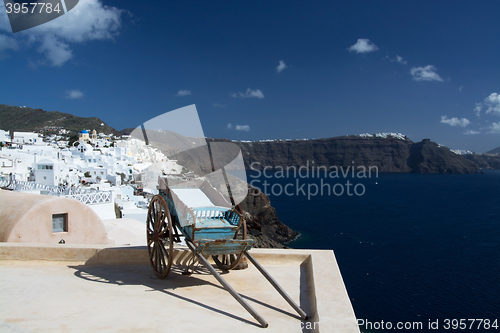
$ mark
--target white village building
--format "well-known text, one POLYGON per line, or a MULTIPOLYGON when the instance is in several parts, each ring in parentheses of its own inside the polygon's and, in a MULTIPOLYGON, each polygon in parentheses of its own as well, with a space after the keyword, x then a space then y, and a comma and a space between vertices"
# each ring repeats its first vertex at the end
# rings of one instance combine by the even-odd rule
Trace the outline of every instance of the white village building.
POLYGON ((10 143, 11 141, 11 139, 8 131, 0 130, 0 143, 4 144, 6 143, 10 143))
POLYGON ((100 193, 112 193, 112 200, 96 205, 91 204, 92 209, 103 219, 108 219, 115 215, 114 206, 115 202, 119 205, 123 216, 145 221, 148 203, 144 197, 136 194, 136 190, 129 185, 123 185, 124 182, 135 181, 143 192, 157 194, 156 186, 158 174, 181 174, 182 167, 156 149, 146 145, 144 141, 128 137, 127 140, 117 140, 112 143, 107 135, 93 131, 90 137, 87 131, 83 131, 79 134, 84 140, 76 142, 73 146, 68 148, 57 144, 62 137, 52 134, 45 143, 37 133, 29 133, 17 132, 17 148, 2 147, 0 151, 0 181, 6 181, 12 178, 16 181, 25 182, 20 190, 35 193, 48 193, 46 186, 57 187, 63 185, 82 189, 82 181, 92 185, 83 187, 85 189, 93 188, 100 193), (39 184, 28 191, 26 184, 39 184), (146 174, 149 182, 140 183, 146 174))
POLYGON ((13 137, 12 143, 15 144, 22 145, 26 144, 43 145, 43 140, 39 133, 27 132, 14 132, 13 137))

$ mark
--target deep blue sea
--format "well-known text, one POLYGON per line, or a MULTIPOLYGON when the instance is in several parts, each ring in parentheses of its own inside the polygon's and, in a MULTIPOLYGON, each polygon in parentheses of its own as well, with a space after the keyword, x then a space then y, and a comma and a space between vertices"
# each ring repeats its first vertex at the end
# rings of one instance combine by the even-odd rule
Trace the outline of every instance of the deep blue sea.
MULTIPOLYGON (((370 178, 317 178, 276 178, 272 171, 273 178, 257 177, 257 173, 249 173, 248 182, 252 181, 264 191, 263 180, 271 184, 267 188, 272 205, 276 208, 280 220, 302 235, 288 246, 295 248, 320 249, 333 249, 357 318, 375 322, 422 322, 424 330, 404 330, 428 332, 500 332, 500 170, 485 170, 486 174, 456 175, 394 173, 381 173, 370 178), (484 319, 497 320, 499 328, 477 329, 478 322, 470 329, 471 321, 467 321, 467 329, 444 329, 445 319, 484 319), (307 184, 321 184, 325 187, 322 195, 307 197, 307 184), (325 183, 343 185, 343 195, 327 194, 325 183), (354 184, 362 184, 364 188, 364 195, 353 194, 354 184), (427 328, 429 321, 439 320, 439 330, 431 330, 427 328), (304 192, 297 190, 297 179, 300 185, 305 183, 304 192), (351 182, 350 190, 351 196, 347 195, 346 180, 351 182), (287 191, 290 195, 278 194, 288 183, 287 191)), ((335 193, 340 194, 341 186, 337 185, 335 193)), ((362 186, 358 185, 356 193, 361 194, 362 186)), ((383 331, 374 329, 368 330, 364 327, 363 331, 383 331)), ((311 185, 311 193, 316 189, 311 185)))

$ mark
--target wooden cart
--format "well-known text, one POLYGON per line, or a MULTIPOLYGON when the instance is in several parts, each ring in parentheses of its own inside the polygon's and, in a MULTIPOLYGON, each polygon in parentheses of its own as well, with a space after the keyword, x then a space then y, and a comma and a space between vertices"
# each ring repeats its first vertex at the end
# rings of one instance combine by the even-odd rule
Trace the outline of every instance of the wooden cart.
POLYGON ((232 205, 204 178, 195 179, 175 185, 175 181, 169 181, 168 177, 160 176, 158 186, 159 194, 153 197, 149 206, 147 218, 147 243, 151 265, 157 277, 164 279, 168 274, 172 266, 174 253, 174 243, 180 243, 182 235, 187 246, 202 265, 207 268, 228 292, 265 328, 269 324, 225 281, 214 267, 205 258, 211 255, 216 265, 220 270, 230 270, 236 267, 244 255, 254 265, 296 311, 303 320, 307 319, 307 315, 290 297, 248 251, 252 248, 253 240, 247 239, 245 219, 239 206, 232 205))

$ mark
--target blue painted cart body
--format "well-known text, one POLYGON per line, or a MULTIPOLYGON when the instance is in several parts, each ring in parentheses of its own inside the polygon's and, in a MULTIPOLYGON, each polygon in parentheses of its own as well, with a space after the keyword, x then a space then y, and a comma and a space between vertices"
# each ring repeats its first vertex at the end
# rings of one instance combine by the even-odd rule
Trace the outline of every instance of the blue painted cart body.
POLYGON ((204 179, 196 179, 189 182, 184 182, 180 185, 168 185, 168 178, 160 177, 158 189, 160 194, 166 201, 172 217, 173 224, 182 234, 186 239, 194 244, 196 253, 207 255, 219 255, 240 254, 250 249, 253 243, 253 239, 245 239, 237 234, 246 234, 244 222, 241 215, 236 209, 231 207, 227 200, 204 179), (194 205, 190 206, 179 194, 179 190, 198 192, 203 194, 210 201, 210 205, 194 205))

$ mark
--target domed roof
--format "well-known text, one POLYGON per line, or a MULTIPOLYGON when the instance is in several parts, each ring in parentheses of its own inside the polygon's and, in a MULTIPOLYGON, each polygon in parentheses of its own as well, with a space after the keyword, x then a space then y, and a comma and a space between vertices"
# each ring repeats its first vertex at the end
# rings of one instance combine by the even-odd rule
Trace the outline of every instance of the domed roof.
POLYGON ((84 130, 83 130, 79 133, 84 134, 88 134, 88 131, 84 130))
POLYGON ((90 152, 93 151, 93 147, 90 145, 84 142, 78 141, 79 145, 77 146, 77 150, 81 152, 90 151, 90 152))

